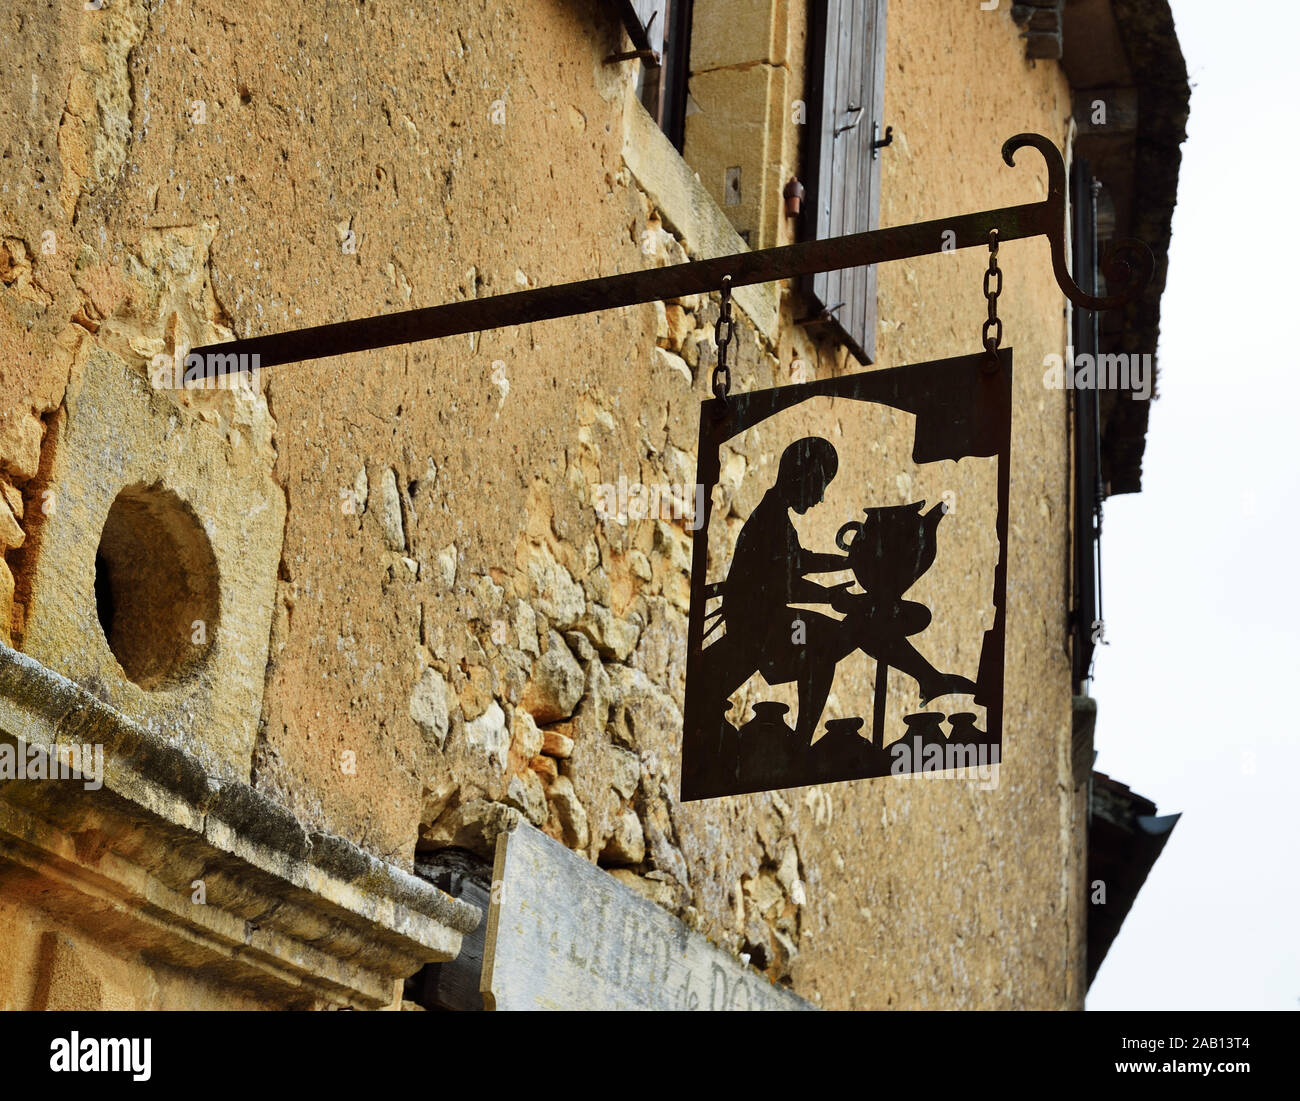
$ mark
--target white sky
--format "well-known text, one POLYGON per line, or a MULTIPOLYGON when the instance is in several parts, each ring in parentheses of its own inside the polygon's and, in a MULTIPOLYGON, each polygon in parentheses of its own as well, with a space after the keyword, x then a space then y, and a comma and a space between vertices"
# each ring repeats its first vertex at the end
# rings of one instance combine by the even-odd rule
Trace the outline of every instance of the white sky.
POLYGON ((1159 349, 1160 397, 1152 407, 1141 494, 1111 498, 1106 507, 1102 552, 1107 645, 1099 649, 1093 693, 1098 699, 1097 767, 1156 802, 1160 813, 1184 813, 1093 984, 1088 1009, 1297 1009, 1300 1005, 1300 849, 1297 840, 1300 711, 1290 690, 1300 681, 1300 636, 1296 570, 1300 560, 1300 365, 1296 347, 1298 241, 1296 124, 1300 5, 1284 0, 1234 6, 1215 0, 1171 0, 1193 91, 1188 139, 1183 156, 1159 349))

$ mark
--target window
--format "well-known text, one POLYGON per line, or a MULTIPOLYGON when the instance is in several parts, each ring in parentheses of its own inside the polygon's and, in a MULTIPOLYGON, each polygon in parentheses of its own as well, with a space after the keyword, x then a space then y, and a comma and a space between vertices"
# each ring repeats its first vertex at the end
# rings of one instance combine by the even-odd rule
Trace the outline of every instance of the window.
POLYGON ((693 0, 613 0, 632 44, 632 49, 616 56, 631 61, 633 57, 639 58, 638 98, 678 150, 682 150, 689 71, 689 45, 693 0))
MULTIPOLYGON (((804 162, 808 195, 800 231, 803 239, 821 239, 877 229, 879 220, 881 162, 880 135, 885 132, 883 117, 886 0, 814 0, 810 10, 808 84, 809 112, 804 162)), ((804 286, 815 301, 813 318, 837 325, 856 356, 866 364, 875 359, 876 305, 876 274, 874 266, 815 274, 804 286)))
POLYGON ((784 214, 782 188, 795 172, 798 136, 806 121, 806 108, 792 121, 792 98, 803 95, 806 0, 745 0, 694 0, 690 58, 690 98, 682 154, 739 235, 754 250, 792 243, 794 225, 784 214))

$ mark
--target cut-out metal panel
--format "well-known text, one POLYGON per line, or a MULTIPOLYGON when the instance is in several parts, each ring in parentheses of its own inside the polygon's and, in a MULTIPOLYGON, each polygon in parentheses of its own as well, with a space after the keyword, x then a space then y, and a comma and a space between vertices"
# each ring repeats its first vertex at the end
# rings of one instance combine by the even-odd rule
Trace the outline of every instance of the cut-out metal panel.
POLYGON ((704 518, 694 539, 681 797, 686 800, 844 780, 996 764, 1001 755, 1012 353, 1003 350, 1000 368, 990 372, 982 354, 736 395, 704 403, 701 415, 698 480, 704 491, 704 518), (771 456, 772 462, 744 464, 744 496, 755 503, 742 521, 720 506, 718 488, 723 457, 746 452, 771 456), (903 426, 912 433, 907 454, 878 453, 869 446, 903 426), (962 487, 960 509, 950 509, 958 482, 962 487))

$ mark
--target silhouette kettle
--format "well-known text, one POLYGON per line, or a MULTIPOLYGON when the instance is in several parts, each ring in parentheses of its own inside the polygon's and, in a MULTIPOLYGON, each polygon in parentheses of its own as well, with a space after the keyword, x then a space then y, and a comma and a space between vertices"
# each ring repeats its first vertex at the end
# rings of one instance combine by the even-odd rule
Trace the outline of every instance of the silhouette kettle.
POLYGON ((919 501, 904 505, 864 508, 864 519, 843 524, 836 536, 836 545, 848 554, 849 565, 863 589, 879 598, 899 598, 933 565, 937 552, 937 525, 947 511, 946 503, 940 502, 923 515, 921 511, 926 502, 919 501))

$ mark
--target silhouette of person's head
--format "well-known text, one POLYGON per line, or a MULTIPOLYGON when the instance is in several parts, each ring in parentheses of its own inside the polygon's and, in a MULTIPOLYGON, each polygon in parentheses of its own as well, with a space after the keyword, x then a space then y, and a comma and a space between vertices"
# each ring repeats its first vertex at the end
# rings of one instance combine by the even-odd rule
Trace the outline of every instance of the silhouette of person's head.
POLYGON ((824 499, 825 490, 838 471, 838 456, 830 442, 820 437, 806 437, 787 446, 780 459, 777 481, 774 489, 788 506, 802 514, 824 499))

